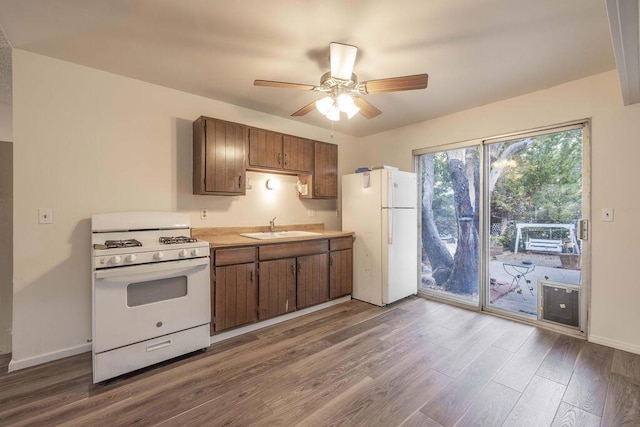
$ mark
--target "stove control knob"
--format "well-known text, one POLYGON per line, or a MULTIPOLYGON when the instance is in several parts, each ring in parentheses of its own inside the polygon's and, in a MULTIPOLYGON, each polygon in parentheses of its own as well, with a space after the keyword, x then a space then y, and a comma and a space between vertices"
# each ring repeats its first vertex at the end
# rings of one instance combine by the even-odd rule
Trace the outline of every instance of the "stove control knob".
POLYGON ((111 258, 111 263, 113 264, 117 264, 121 263, 122 259, 120 256, 116 255, 111 258))
POLYGON ((127 256, 126 261, 131 262, 132 262, 136 261, 137 257, 135 254, 131 254, 127 256))
POLYGON ((182 249, 181 251, 180 249, 179 256, 183 258, 188 256, 188 250, 186 249, 182 249))
POLYGON ((200 252, 198 248, 194 248, 193 250, 192 248, 191 255, 193 256, 197 256, 201 253, 200 252))
POLYGON ((162 252, 158 252, 154 254, 154 258, 158 260, 160 260, 164 258, 164 254, 162 252))

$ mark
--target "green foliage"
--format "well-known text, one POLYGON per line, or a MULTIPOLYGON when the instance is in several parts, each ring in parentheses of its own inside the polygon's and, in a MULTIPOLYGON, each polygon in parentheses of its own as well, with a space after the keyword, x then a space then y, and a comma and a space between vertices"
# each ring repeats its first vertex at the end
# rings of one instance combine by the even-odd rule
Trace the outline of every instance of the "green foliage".
POLYGON ((434 214, 434 218, 441 237, 448 236, 452 236, 457 238, 458 230, 457 222, 455 213, 454 194, 452 187, 450 172, 447 163, 446 151, 434 154, 434 191, 432 207, 434 214))
MULTIPOLYGON (((515 247, 516 234, 517 230, 515 224, 511 224, 506 227, 504 232, 496 238, 496 242, 500 245, 506 250, 513 252, 515 247)), ((524 244, 522 241, 520 250, 524 248, 524 244)))
MULTIPOLYGON (((514 251, 516 232, 515 223, 573 223, 581 217, 582 207, 582 129, 542 135, 530 138, 531 142, 513 153, 506 159, 504 167, 490 195, 491 222, 501 224, 506 228, 502 234, 491 238, 506 249, 514 251)), ((447 162, 447 152, 428 154, 434 158, 434 186, 432 207, 437 228, 441 237, 448 236, 458 237, 458 228, 451 174, 447 162)), ((492 146, 491 154, 497 157, 512 144, 517 144, 524 140, 514 140, 492 146)), ((564 231, 556 230, 552 238, 564 238, 564 231)), ((495 166, 496 158, 491 158, 491 168, 495 166)))
MULTIPOLYGON (((574 130, 533 137, 533 143, 526 148, 515 153, 509 158, 491 195, 491 217, 501 217, 503 221, 522 223, 572 223, 581 217, 582 195, 582 172, 581 167, 582 145, 581 130, 574 130)), ((502 149, 519 141, 505 142, 502 149)))

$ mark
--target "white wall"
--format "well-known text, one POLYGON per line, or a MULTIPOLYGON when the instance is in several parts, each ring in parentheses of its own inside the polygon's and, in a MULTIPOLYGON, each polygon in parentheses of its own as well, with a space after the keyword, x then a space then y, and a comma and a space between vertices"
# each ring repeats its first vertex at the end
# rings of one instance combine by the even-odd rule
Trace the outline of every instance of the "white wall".
POLYGON ((592 291, 590 340, 640 354, 640 335, 637 328, 640 323, 640 289, 637 269, 640 237, 640 229, 636 222, 640 215, 640 200, 637 196, 637 186, 640 181, 640 105, 623 107, 618 78, 615 70, 556 87, 454 114, 361 139, 362 153, 369 154, 366 163, 370 165, 384 163, 411 170, 412 164, 411 150, 492 136, 592 117, 592 291), (615 208, 614 222, 600 222, 600 212, 603 207, 615 208))
POLYGON ((296 177, 280 176, 283 186, 269 195, 264 188, 265 174, 248 173, 254 188, 244 197, 198 196, 192 195, 192 123, 200 114, 339 144, 339 175, 355 168, 359 140, 342 134, 331 137, 329 131, 281 118, 19 50, 14 50, 13 62, 14 74, 14 301, 12 370, 89 349, 87 341, 91 337, 90 292, 90 218, 93 213, 135 210, 162 210, 191 212, 193 226, 267 225, 270 218, 277 215, 279 224, 324 222, 327 228, 340 229, 340 219, 335 216, 336 201, 299 201, 294 190, 296 177), (38 207, 53 207, 53 225, 37 224, 38 207), (210 220, 200 221, 200 208, 208 208, 210 220), (316 218, 307 218, 307 208, 317 209, 316 218))

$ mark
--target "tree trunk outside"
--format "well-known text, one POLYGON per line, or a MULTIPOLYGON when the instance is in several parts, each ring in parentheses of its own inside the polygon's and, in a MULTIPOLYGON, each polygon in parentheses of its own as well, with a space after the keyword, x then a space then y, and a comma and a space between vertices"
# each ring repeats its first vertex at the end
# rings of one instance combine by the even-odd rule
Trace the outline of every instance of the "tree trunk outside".
MULTIPOLYGON (((444 290, 458 294, 471 294, 477 291, 478 279, 479 205, 480 201, 479 154, 476 148, 447 151, 447 162, 451 176, 456 216, 458 224, 458 239, 456 251, 453 259, 441 240, 433 216, 432 206, 434 178, 433 155, 421 155, 422 169, 425 174, 425 184, 423 189, 422 212, 422 232, 423 248, 431 263, 436 283, 443 286, 444 290)), ((489 176, 489 195, 491 193, 508 162, 509 157, 531 145, 532 139, 528 138, 513 143, 505 147, 505 143, 493 144, 489 147, 489 153, 492 161, 489 176)))
POLYGON ((479 149, 475 148, 468 148, 466 154, 466 160, 469 178, 469 182, 473 182, 473 190, 472 194, 474 199, 472 207, 474 211, 474 226, 478 232, 479 228, 480 195, 480 170, 479 149))
POLYGON ((421 228, 423 249, 430 261, 435 282, 440 285, 449 277, 451 269, 453 265, 453 258, 441 239, 435 221, 432 207, 434 179, 434 164, 432 155, 421 156, 422 166, 425 176, 423 191, 422 206, 422 226, 421 228))
POLYGON ((458 294, 471 294, 477 291, 478 281, 478 231, 475 225, 476 212, 472 207, 465 161, 465 150, 460 149, 447 152, 447 161, 451 175, 455 207, 459 230, 457 247, 454 257, 453 269, 449 278, 443 285, 444 290, 458 294))
POLYGON ((444 283, 443 287, 446 291, 458 294, 472 294, 478 290, 478 234, 473 224, 473 218, 462 218, 459 222, 459 239, 454 258, 454 265, 449 279, 444 283))

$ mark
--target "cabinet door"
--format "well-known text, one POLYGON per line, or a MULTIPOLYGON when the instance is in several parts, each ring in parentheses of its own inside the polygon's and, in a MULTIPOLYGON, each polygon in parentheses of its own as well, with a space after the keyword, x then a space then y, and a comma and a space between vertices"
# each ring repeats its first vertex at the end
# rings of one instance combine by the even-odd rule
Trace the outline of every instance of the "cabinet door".
POLYGON ((282 135, 278 133, 260 129, 249 128, 249 167, 277 169, 281 169, 283 164, 282 151, 282 135))
POLYGON ((213 314, 215 318, 215 326, 212 321, 212 331, 218 332, 230 328, 257 321, 257 288, 255 278, 255 263, 215 267, 214 296, 213 314))
POLYGON ((205 128, 205 175, 204 180, 206 193, 219 194, 245 194, 244 184, 245 170, 244 160, 245 156, 245 143, 246 127, 239 124, 210 119, 206 119, 205 128))
POLYGON ((313 153, 313 142, 309 140, 292 136, 284 135, 283 138, 283 169, 293 171, 310 173, 312 169, 313 153))
POLYGON ((328 271, 328 253, 305 256, 297 258, 298 265, 297 272, 297 307, 298 309, 307 307, 325 302, 329 300, 328 271))
POLYGON ((337 198, 337 145, 319 142, 314 142, 314 156, 313 193, 314 197, 323 198, 337 198))
POLYGON ((295 258, 260 262, 259 295, 259 316, 260 320, 295 311, 296 307, 296 291, 295 258))
POLYGON ((330 264, 329 271, 330 275, 329 282, 329 298, 331 299, 351 294, 352 290, 353 276, 352 249, 348 249, 330 252, 330 264))

